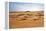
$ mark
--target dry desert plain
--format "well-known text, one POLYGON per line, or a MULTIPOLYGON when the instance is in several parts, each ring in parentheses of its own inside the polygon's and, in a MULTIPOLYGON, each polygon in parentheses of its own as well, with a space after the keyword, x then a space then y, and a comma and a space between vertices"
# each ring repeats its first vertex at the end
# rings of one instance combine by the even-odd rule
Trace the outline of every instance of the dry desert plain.
POLYGON ((25 28, 38 27, 43 27, 44 25, 44 12, 42 11, 21 11, 23 12, 20 11, 18 12, 9 12, 9 27, 10 29, 17 28, 25 28))

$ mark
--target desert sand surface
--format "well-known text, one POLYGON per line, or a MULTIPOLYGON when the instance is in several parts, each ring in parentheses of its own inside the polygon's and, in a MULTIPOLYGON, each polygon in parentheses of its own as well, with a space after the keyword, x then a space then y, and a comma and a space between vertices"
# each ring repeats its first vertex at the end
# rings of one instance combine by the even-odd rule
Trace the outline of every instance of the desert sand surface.
POLYGON ((9 12, 9 27, 10 29, 17 28, 25 28, 38 27, 43 27, 44 25, 44 12, 42 11, 21 11, 23 12, 20 11, 18 12, 9 12))

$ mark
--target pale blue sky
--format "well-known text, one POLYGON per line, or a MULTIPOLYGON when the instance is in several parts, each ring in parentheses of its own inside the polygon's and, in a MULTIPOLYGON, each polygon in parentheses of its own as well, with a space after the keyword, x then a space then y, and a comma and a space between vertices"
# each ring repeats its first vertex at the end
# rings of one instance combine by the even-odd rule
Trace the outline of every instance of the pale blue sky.
POLYGON ((34 10, 38 9, 43 10, 44 9, 44 5, 39 3, 30 3, 18 2, 9 2, 9 10, 12 11, 18 11, 16 10, 20 11, 21 9, 21 11, 26 10, 34 10))

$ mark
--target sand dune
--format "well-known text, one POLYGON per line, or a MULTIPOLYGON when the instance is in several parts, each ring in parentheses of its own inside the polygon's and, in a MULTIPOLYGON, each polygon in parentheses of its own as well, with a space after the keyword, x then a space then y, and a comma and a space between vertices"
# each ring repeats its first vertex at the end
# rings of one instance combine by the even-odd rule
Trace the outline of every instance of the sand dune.
POLYGON ((25 28, 38 27, 43 27, 44 25, 44 15, 43 11, 33 11, 35 12, 28 11, 22 12, 24 11, 20 12, 10 12, 9 15, 9 28, 25 28))

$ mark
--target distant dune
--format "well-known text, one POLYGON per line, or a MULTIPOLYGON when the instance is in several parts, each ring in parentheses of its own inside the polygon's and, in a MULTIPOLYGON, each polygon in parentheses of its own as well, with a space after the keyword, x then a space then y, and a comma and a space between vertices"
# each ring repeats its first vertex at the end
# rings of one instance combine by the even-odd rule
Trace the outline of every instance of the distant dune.
POLYGON ((44 25, 44 12, 42 11, 23 11, 19 12, 10 12, 9 15, 9 27, 10 29, 15 28, 25 28, 38 27, 43 27, 44 25))

